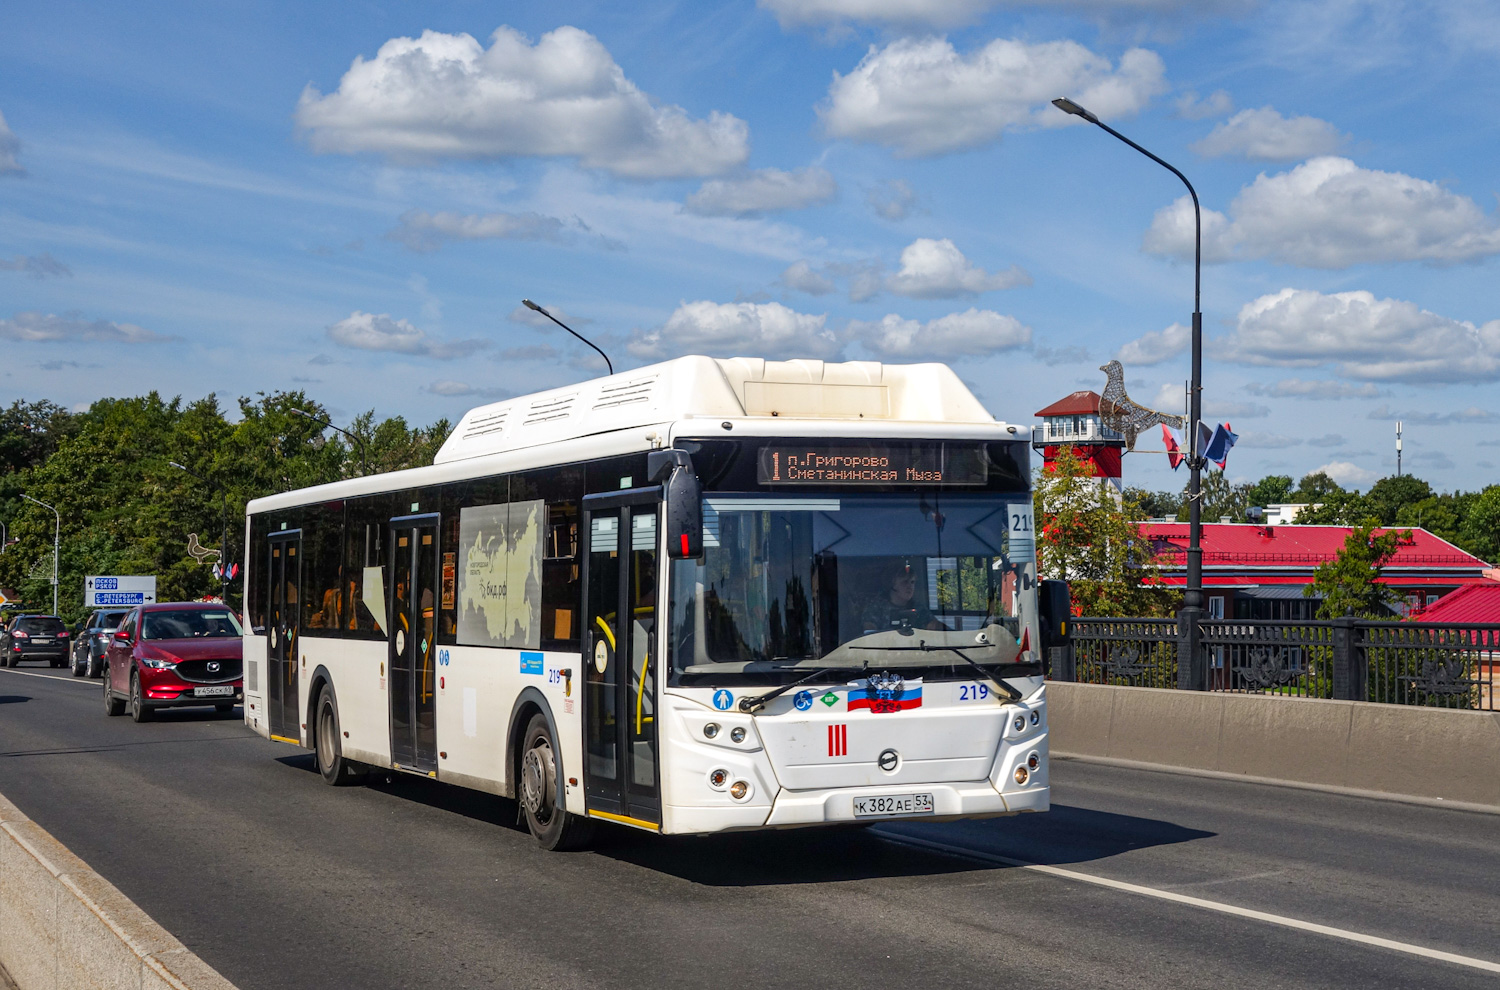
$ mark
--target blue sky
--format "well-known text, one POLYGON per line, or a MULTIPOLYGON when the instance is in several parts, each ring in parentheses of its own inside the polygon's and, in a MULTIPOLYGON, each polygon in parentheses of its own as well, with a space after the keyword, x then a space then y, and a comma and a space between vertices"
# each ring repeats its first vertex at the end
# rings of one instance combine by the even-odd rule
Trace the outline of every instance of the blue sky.
MULTIPOLYGON (((1394 471, 1394 420, 1406 421, 1406 469, 1447 490, 1500 482, 1500 172, 1500 9, 1490 2, 1286 2, 1282 0, 747 0, 735 3, 429 3, 9 4, 0 16, 0 400, 50 398, 71 406, 152 389, 192 397, 302 387, 342 419, 368 408, 424 423, 486 401, 591 375, 592 353, 517 308, 523 295, 552 308, 628 367, 680 353, 951 362, 996 416, 1016 423, 1075 388, 1104 386, 1099 364, 1121 358, 1131 396, 1148 405, 1180 407, 1191 302, 1190 220, 1177 179, 1100 131, 1060 114, 1046 101, 1067 94, 1186 172, 1205 206, 1205 413, 1241 433, 1228 470, 1235 481, 1322 468, 1357 486, 1394 471)), ((1126 484, 1180 487, 1157 453, 1126 457, 1126 484)))

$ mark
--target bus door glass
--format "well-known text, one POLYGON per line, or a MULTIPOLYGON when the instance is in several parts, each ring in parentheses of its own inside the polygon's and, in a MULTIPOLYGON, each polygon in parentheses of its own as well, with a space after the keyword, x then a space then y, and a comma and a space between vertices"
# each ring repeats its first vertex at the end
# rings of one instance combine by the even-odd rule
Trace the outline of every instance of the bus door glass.
POLYGON ((284 740, 301 743, 297 663, 299 654, 301 566, 301 530, 272 533, 268 540, 268 594, 266 704, 271 734, 284 740))
POLYGON ((657 825, 661 816, 657 763, 656 683, 657 679, 657 561, 659 501, 654 495, 638 496, 627 502, 620 496, 605 496, 606 506, 590 507, 585 524, 588 535, 584 697, 587 763, 585 774, 589 809, 657 825))
POLYGON ((391 521, 392 575, 390 634, 388 643, 391 750, 393 763, 402 768, 431 773, 437 769, 437 748, 435 726, 436 665, 436 606, 439 587, 437 515, 397 518, 391 521))

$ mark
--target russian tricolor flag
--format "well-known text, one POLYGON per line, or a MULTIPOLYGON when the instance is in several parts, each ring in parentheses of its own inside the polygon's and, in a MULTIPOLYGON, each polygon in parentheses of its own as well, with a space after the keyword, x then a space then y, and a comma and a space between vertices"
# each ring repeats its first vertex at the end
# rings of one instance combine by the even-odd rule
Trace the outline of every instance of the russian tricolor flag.
POLYGON ((864 709, 876 713, 889 713, 919 708, 922 706, 922 679, 905 680, 899 692, 877 690, 870 687, 868 680, 859 682, 850 688, 847 698, 847 707, 849 711, 864 709))

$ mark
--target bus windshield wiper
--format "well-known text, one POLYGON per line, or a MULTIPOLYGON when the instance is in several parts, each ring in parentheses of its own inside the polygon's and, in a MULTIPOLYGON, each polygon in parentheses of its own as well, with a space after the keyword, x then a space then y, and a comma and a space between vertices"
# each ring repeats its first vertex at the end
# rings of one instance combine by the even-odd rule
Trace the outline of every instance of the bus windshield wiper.
POLYGON ((834 671, 845 671, 856 669, 843 666, 832 666, 817 669, 799 679, 754 697, 746 697, 741 699, 738 705, 739 711, 753 714, 763 709, 768 702, 784 694, 793 689, 818 677, 834 671))
POLYGON ((1017 689, 1007 683, 996 674, 965 654, 960 647, 948 645, 930 646, 923 640, 915 647, 887 647, 881 646, 851 647, 851 649, 886 651, 895 651, 916 649, 922 652, 952 652, 978 672, 1012 702, 1019 702, 1024 695, 1017 689))

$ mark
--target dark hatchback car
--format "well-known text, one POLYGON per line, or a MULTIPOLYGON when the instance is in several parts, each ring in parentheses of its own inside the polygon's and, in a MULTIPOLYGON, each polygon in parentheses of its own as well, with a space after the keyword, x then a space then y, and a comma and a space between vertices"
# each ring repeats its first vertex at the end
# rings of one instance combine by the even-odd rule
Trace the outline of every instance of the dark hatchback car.
POLYGON ((46 661, 53 667, 63 667, 69 660, 71 637, 60 617, 48 615, 25 615, 16 617, 0 634, 0 664, 14 668, 22 661, 46 661))
POLYGON ((221 604, 197 603, 158 603, 134 608, 112 636, 106 654, 107 667, 103 681, 105 710, 110 715, 124 714, 127 704, 135 722, 150 721, 154 711, 161 708, 212 705, 218 712, 228 712, 243 699, 241 626, 233 611, 221 604))
POLYGON ((93 678, 101 677, 105 666, 105 653, 113 633, 128 613, 129 609, 103 609, 93 612, 73 642, 71 669, 74 677, 87 676, 93 678))

